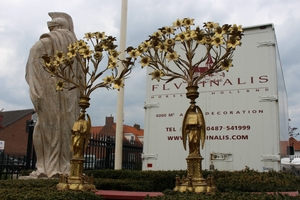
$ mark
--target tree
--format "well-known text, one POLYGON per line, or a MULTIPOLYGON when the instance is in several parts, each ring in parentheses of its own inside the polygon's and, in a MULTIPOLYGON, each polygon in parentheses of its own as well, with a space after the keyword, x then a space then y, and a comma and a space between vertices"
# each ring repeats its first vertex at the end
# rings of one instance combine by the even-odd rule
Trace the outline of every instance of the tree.
MULTIPOLYGON (((290 137, 294 137, 294 138, 298 136, 299 134, 300 136, 300 133, 296 131, 299 129, 296 127, 291 127, 289 124, 289 135, 290 137), (296 132, 298 133, 295 133, 296 132)), ((291 121, 291 119, 288 120, 291 121)))

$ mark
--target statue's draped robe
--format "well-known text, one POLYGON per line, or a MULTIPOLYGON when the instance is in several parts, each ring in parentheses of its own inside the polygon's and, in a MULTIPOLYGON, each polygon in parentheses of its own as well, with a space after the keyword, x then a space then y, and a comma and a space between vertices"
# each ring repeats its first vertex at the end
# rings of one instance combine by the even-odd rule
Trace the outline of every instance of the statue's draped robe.
MULTIPOLYGON (((66 54, 68 45, 76 41, 76 36, 70 31, 64 29, 60 29, 46 34, 42 35, 39 41, 37 41, 31 49, 26 68, 26 80, 30 88, 30 97, 33 103, 36 112, 38 116, 37 122, 34 128, 33 141, 37 157, 37 170, 33 172, 34 176, 44 176, 51 177, 57 174, 68 174, 70 167, 70 160, 72 152, 70 147, 72 134, 71 131, 73 125, 79 115, 79 108, 78 106, 79 94, 77 90, 65 91, 55 91, 56 83, 58 79, 50 76, 50 74, 43 69, 41 55, 46 53, 52 56, 58 51, 62 51, 66 54)), ((79 70, 78 66, 73 65, 74 69, 79 70)))

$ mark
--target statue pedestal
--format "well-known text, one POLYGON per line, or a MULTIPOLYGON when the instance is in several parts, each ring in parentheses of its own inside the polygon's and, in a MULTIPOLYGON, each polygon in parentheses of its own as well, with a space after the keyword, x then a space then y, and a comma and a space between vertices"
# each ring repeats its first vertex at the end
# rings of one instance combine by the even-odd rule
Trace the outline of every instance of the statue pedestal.
POLYGON ((74 157, 71 159, 71 163, 70 176, 66 175, 60 175, 60 181, 58 185, 57 184, 57 189, 64 190, 75 190, 88 191, 92 191, 96 190, 96 188, 94 184, 94 177, 92 176, 89 177, 84 174, 83 173, 83 164, 85 160, 85 159, 80 157, 78 158, 74 157))

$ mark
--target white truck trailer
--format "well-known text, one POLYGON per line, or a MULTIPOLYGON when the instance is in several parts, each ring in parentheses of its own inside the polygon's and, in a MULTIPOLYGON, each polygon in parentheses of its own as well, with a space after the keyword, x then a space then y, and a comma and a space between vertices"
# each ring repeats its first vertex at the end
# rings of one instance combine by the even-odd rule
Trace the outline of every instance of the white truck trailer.
MULTIPOLYGON (((244 36, 242 40, 242 46, 236 48, 233 59, 234 67, 230 68, 229 72, 224 71, 204 79, 199 85, 199 97, 196 101, 198 106, 202 109, 206 123, 206 139, 204 149, 201 149, 201 154, 204 159, 202 163, 202 169, 235 170, 242 170, 246 166, 259 171, 273 170, 280 171, 280 158, 287 155, 288 135, 288 117, 287 98, 285 86, 275 33, 273 24, 267 24, 243 28, 244 36)), ((186 96, 186 84, 180 80, 176 80, 167 84, 163 81, 158 82, 155 80, 151 81, 151 77, 147 76, 145 108, 145 119, 143 159, 143 170, 170 170, 187 169, 186 158, 189 152, 184 150, 181 131, 182 121, 186 110, 190 104, 186 96)), ((199 67, 198 74, 209 65, 211 61, 208 57, 206 64, 199 67)), ((151 72, 151 68, 147 68, 147 75, 151 72)))

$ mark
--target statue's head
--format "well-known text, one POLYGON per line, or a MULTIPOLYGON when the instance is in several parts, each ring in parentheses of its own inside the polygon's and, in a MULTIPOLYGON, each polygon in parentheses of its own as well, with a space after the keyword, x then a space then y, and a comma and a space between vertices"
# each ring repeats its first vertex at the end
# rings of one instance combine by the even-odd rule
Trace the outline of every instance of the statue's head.
POLYGON ((48 27, 50 31, 55 30, 61 29, 65 29, 70 31, 74 33, 74 30, 73 23, 72 19, 68 14, 60 12, 52 12, 47 14, 53 19, 51 21, 47 22, 48 27))
POLYGON ((55 18, 48 22, 47 23, 48 27, 50 31, 60 29, 65 29, 70 30, 68 21, 66 19, 59 17, 57 18, 55 18))

